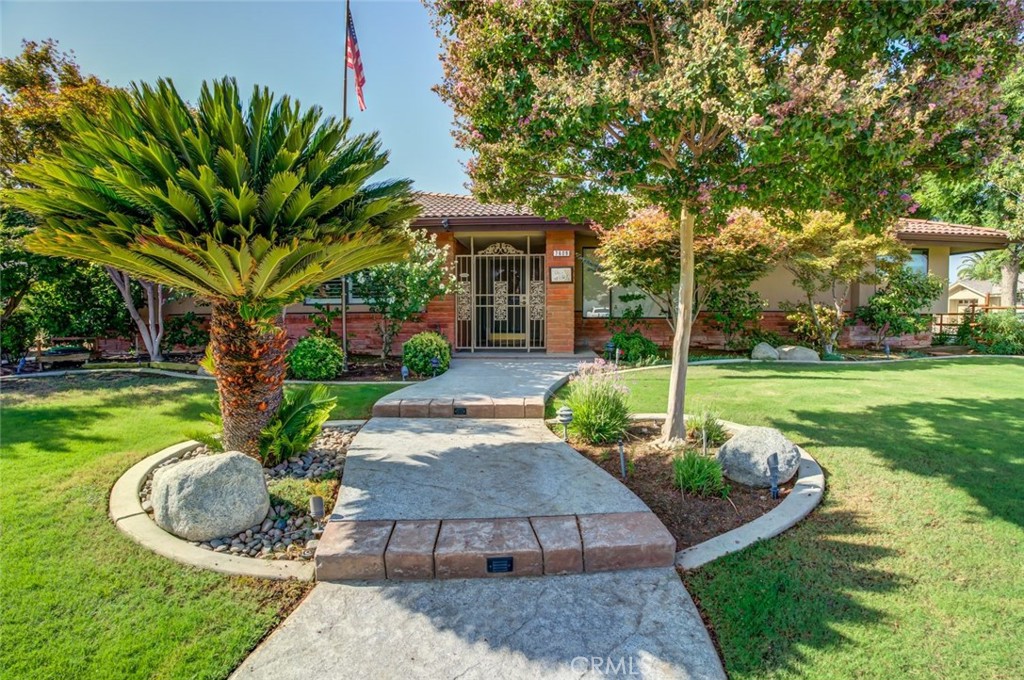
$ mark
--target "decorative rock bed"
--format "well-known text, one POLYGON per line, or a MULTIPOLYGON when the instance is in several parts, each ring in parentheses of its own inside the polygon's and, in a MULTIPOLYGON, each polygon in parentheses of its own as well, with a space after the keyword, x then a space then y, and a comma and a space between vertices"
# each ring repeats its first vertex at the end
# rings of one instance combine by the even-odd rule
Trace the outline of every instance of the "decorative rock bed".
MULTIPOLYGON (((191 544, 210 551, 246 557, 279 560, 311 560, 318 544, 317 524, 307 508, 293 508, 274 499, 275 482, 288 479, 316 481, 324 479, 341 479, 348 447, 357 430, 356 428, 325 428, 304 456, 291 458, 276 466, 264 469, 264 476, 271 494, 272 505, 266 518, 240 533, 203 542, 190 541, 191 544)), ((139 499, 143 510, 152 518, 153 510, 151 497, 153 477, 155 471, 181 462, 215 454, 209 447, 202 445, 181 455, 170 458, 148 472, 139 492, 139 499)), ((325 507, 330 511, 334 498, 325 498, 325 507)))

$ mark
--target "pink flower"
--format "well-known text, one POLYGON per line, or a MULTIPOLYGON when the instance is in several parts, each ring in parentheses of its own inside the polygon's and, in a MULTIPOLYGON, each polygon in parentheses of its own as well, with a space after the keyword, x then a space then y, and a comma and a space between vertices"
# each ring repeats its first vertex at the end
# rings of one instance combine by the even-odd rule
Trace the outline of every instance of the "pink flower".
POLYGON ((878 192, 878 196, 882 198, 888 197, 889 193, 888 191, 883 189, 878 192))
POLYGON ((940 43, 944 44, 948 42, 948 35, 943 33, 938 36, 938 39, 940 43))

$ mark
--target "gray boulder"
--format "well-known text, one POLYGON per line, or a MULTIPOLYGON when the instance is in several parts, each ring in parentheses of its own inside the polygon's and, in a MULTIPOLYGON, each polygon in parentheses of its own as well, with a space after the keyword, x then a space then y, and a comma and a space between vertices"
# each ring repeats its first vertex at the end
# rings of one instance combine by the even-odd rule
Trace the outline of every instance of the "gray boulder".
POLYGON ((805 347, 797 346, 783 346, 778 348, 779 359, 784 361, 816 362, 820 361, 820 357, 816 351, 805 347))
POLYGON ((717 458, 726 477, 734 481, 751 487, 766 488, 771 487, 768 460, 773 453, 778 455, 779 476, 778 483, 782 484, 790 480, 798 471, 800 456, 797 447, 776 429, 764 427, 749 427, 740 431, 719 448, 717 458))
POLYGON ((769 344, 764 342, 760 342, 752 348, 751 357, 752 360, 767 360, 772 361, 779 360, 780 356, 779 351, 777 350, 769 344))
POLYGON ((269 510, 270 502, 262 466, 254 459, 239 452, 226 453, 201 457, 161 468, 154 473, 151 499, 156 523, 165 530, 187 540, 204 541, 237 534, 263 521, 269 510))

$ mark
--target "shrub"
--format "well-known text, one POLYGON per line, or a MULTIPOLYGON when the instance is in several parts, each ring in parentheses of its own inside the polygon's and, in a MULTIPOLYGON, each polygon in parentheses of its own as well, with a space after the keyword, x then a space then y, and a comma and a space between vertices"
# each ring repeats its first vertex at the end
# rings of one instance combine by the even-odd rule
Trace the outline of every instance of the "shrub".
POLYGON ((652 357, 656 358, 660 357, 660 347, 638 331, 621 331, 614 334, 611 339, 617 350, 622 350, 622 360, 632 363, 644 361, 649 361, 652 357))
POLYGON ((450 365, 451 357, 451 348, 446 338, 437 332, 422 332, 413 336, 403 344, 403 364, 413 373, 422 376, 432 376, 435 372, 430 360, 436 357, 440 361, 436 370, 438 374, 447 371, 450 365))
POLYGON ((315 380, 328 380, 336 377, 342 370, 344 366, 344 354, 340 346, 332 339, 320 336, 311 335, 301 339, 289 353, 286 359, 291 376, 298 379, 315 380))
POLYGON ((574 416, 569 428, 572 433, 590 443, 606 443, 616 441, 624 435, 630 424, 630 409, 627 402, 628 390, 620 381, 610 365, 601 359, 591 363, 580 364, 578 374, 570 381, 566 403, 573 411, 574 416))
POLYGON ((819 304, 811 305, 807 303, 782 303, 782 309, 787 312, 786 320, 790 322, 792 331, 803 344, 817 350, 822 354, 832 354, 838 336, 842 329, 849 321, 845 313, 836 311, 827 306, 819 304))
POLYGON ((0 350, 4 356, 8 357, 12 360, 16 360, 25 355, 36 337, 37 327, 33 318, 29 313, 19 311, 6 316, 0 326, 0 350))
POLYGON ((697 496, 713 496, 726 497, 728 493, 728 488, 724 481, 722 468, 718 461, 714 458, 703 455, 697 451, 690 449, 672 459, 675 486, 685 493, 697 496))
POLYGON ((989 312, 977 316, 968 342, 971 348, 986 354, 1024 354, 1024 319, 1011 310, 997 312, 989 312))
POLYGON ((260 456, 264 466, 274 466, 291 457, 304 454, 310 447, 336 404, 337 398, 330 396, 327 386, 317 384, 286 393, 281 407, 275 417, 261 433, 260 442, 260 456))
POLYGON ((845 357, 839 353, 828 353, 821 356, 822 361, 840 362, 845 361, 845 357))
POLYGON ((729 435, 716 413, 706 408, 701 408, 698 412, 686 419, 686 428, 688 437, 699 443, 703 443, 705 436, 708 446, 716 446, 725 442, 729 435))
POLYGON ((165 331, 164 340, 169 346, 173 347, 178 345, 190 348, 208 345, 210 338, 209 331, 204 328, 201 321, 194 312, 190 311, 184 314, 169 318, 165 323, 165 331))
POLYGON ((933 346, 943 346, 951 344, 955 338, 954 334, 942 328, 941 330, 933 334, 932 343, 933 346))
POLYGON ((872 295, 864 306, 858 307, 855 311, 855 317, 863 322, 876 333, 875 345, 881 347, 887 338, 926 331, 931 325, 931 316, 919 313, 921 309, 930 306, 941 294, 944 288, 942 282, 935 276, 906 269, 902 269, 890 275, 886 287, 872 295))

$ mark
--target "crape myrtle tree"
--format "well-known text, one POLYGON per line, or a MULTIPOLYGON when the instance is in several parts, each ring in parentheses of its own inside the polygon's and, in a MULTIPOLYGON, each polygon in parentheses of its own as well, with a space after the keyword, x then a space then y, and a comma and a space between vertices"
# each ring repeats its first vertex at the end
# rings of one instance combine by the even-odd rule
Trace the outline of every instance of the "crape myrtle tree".
POLYGON ((998 95, 1003 107, 1003 113, 1011 123, 1007 142, 985 160, 981 173, 959 173, 949 177, 931 173, 924 177, 914 195, 928 216, 948 221, 973 224, 1004 230, 1010 236, 1007 249, 988 252, 978 259, 979 266, 968 271, 969 276, 1001 283, 1005 305, 1012 305, 1022 297, 1019 280, 1024 260, 1024 54, 1018 59, 1002 84, 998 95))
MULTIPOLYGON (((600 246, 596 253, 601 268, 600 273, 608 285, 624 287, 635 286, 653 299, 665 315, 671 328, 676 329, 677 296, 681 269, 680 244, 677 221, 661 208, 649 207, 633 211, 621 224, 608 228, 595 224, 600 246)), ((761 214, 746 208, 733 211, 723 222, 696 235, 694 241, 694 298, 690 316, 695 320, 711 299, 725 299, 727 291, 748 289, 751 284, 769 271, 778 260, 784 245, 781 235, 761 214)))
POLYGON ((430 4, 442 43, 444 78, 437 90, 454 111, 456 142, 473 154, 468 166, 474 192, 486 199, 526 203, 542 215, 612 224, 623 216, 628 197, 664 209, 676 218, 680 248, 680 287, 665 438, 684 438, 683 404, 694 291, 694 236, 720 223, 735 206, 746 206, 769 214, 781 208, 843 211, 863 229, 879 229, 907 210, 900 196, 922 167, 947 167, 974 161, 1005 122, 990 97, 1021 37, 1021 7, 1008 2, 849 2, 828 4, 794 0, 697 0, 690 2, 627 0, 599 3, 576 0, 480 3, 440 0, 430 4))
POLYGON ((25 187, 8 193, 6 200, 35 215, 41 223, 25 242, 34 252, 88 260, 199 296, 211 304, 211 345, 218 387, 225 447, 258 457, 260 433, 282 404, 286 334, 273 323, 286 306, 320 283, 404 256, 409 246, 401 224, 417 215, 408 180, 370 181, 388 162, 375 135, 348 135, 348 123, 323 117, 320 108, 303 109, 288 97, 275 98, 267 89, 255 88, 245 105, 232 78, 204 84, 196 106, 188 106, 168 79, 113 93, 106 115, 73 114, 69 125, 71 134, 56 154, 42 154, 16 172, 25 187))

